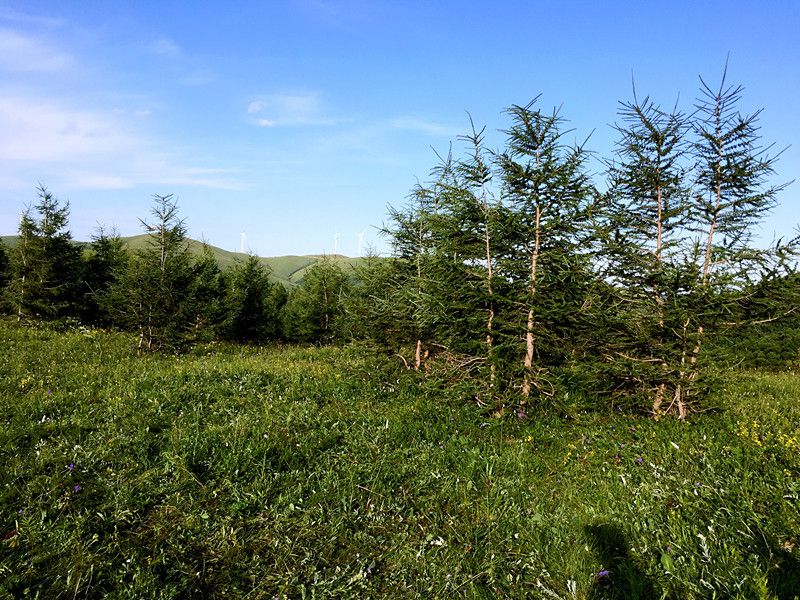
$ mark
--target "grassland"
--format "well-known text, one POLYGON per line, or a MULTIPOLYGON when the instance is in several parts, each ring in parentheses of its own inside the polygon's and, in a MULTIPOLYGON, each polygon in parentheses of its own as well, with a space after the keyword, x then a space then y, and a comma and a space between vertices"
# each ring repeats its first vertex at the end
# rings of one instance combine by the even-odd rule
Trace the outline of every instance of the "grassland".
POLYGON ((233 597, 256 598, 793 598, 800 593, 800 374, 733 373, 718 398, 723 412, 694 416, 689 423, 658 422, 629 415, 577 411, 569 418, 534 409, 524 418, 493 418, 468 399, 360 349, 206 346, 179 357, 135 357, 125 335, 88 330, 61 332, 0 322, 0 534, 0 597, 83 598, 143 598, 233 597))

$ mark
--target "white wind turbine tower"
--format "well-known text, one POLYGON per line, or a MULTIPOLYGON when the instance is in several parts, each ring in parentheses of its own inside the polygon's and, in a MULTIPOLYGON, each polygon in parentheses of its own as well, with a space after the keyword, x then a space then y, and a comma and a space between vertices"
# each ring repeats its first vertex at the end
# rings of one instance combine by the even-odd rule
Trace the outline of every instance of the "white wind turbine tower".
POLYGON ((246 236, 245 232, 242 232, 240 238, 240 253, 244 253, 245 251, 245 240, 246 236))
POLYGON ((363 256, 362 254, 364 237, 365 233, 365 230, 362 230, 362 232, 356 234, 356 235, 358 239, 358 256, 359 258, 363 256))
POLYGON ((339 238, 340 236, 338 230, 335 230, 334 239, 333 255, 337 254, 339 238))

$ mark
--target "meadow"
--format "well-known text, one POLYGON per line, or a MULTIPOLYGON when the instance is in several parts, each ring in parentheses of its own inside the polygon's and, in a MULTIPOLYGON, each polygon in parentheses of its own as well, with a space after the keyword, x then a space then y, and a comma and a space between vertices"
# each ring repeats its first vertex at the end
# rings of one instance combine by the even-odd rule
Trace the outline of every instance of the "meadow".
POLYGON ((96 330, 20 326, 0 321, 0 597, 77 598, 581 598, 797 598, 800 586, 800 372, 731 371, 714 400, 718 410, 692 415, 688 422, 574 408, 565 413, 530 406, 525 414, 494 417, 461 389, 449 388, 405 369, 400 361, 357 347, 236 346, 217 343, 202 345, 181 356, 135 356, 130 335, 96 330))

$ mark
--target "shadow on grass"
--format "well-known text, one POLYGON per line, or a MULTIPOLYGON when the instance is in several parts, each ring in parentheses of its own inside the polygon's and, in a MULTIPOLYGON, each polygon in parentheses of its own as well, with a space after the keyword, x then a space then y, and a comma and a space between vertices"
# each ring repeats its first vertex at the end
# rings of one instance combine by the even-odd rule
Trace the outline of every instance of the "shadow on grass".
POLYGON ((659 588, 644 572, 629 555, 628 545, 620 528, 612 524, 599 524, 586 527, 586 534, 599 559, 603 569, 596 577, 595 582, 587 598, 591 600, 624 599, 628 600, 660 598, 662 594, 659 588))
POLYGON ((767 576, 767 589, 779 600, 792 600, 800 598, 800 559, 798 559, 796 549, 793 553, 792 547, 774 544, 770 553, 763 552, 768 558, 770 566, 767 576))

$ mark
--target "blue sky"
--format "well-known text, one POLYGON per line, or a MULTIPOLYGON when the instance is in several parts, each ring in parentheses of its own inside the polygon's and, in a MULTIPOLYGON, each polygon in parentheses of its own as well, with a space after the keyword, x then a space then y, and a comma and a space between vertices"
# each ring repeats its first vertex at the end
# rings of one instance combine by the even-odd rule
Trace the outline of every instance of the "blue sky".
MULTIPOLYGON (((505 106, 526 103, 541 92, 543 107, 559 106, 580 139, 593 132, 588 146, 600 155, 609 155, 618 101, 630 99, 632 73, 639 91, 670 107, 678 99, 687 110, 697 95, 698 75, 716 84, 730 52, 729 80, 745 86, 743 110, 765 109, 761 121, 764 140, 788 148, 778 164, 779 182, 800 178, 800 2, 695 1, 691 2, 499 2, 278 0, 257 2, 55 2, 0 2, 0 234, 14 234, 20 210, 34 199, 38 181, 71 205, 71 228, 75 239, 88 239, 98 224, 115 225, 124 236, 142 232, 137 219, 148 217, 152 195, 175 193, 192 236, 237 251, 244 231, 248 248, 261 255, 333 252, 358 255, 358 236, 384 250, 374 227, 384 223, 387 204, 401 205, 418 179, 424 181, 436 160, 433 149, 444 152, 469 125, 466 111, 487 128, 489 145, 501 147, 505 106)), ((800 181, 783 192, 781 205, 764 227, 763 238, 790 234, 800 220, 800 181)))

